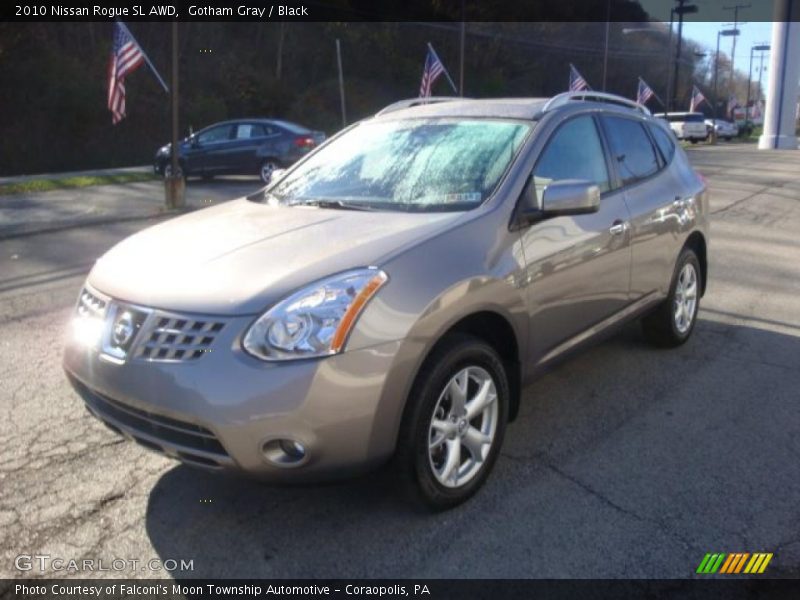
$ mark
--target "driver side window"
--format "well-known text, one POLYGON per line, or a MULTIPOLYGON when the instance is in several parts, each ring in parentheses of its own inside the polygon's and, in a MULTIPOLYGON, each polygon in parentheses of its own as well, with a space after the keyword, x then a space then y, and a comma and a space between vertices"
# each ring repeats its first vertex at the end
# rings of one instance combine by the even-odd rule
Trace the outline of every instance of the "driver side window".
POLYGON ((610 189, 609 176, 603 148, 594 120, 590 115, 575 117, 561 125, 552 136, 534 168, 533 175, 537 201, 542 198, 542 194, 546 186, 553 181, 569 179, 587 180, 596 184, 602 193, 610 189))

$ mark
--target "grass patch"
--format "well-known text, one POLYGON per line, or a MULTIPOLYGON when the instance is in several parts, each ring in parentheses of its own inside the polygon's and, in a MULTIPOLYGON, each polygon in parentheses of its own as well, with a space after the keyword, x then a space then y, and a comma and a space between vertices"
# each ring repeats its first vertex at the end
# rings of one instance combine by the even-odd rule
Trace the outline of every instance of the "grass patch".
POLYGON ((50 179, 35 179, 19 182, 4 184, 0 184, 0 195, 20 194, 65 189, 80 188, 97 185, 121 184, 138 182, 151 181, 157 178, 153 173, 140 172, 138 173, 128 173, 88 176, 79 176, 50 179))

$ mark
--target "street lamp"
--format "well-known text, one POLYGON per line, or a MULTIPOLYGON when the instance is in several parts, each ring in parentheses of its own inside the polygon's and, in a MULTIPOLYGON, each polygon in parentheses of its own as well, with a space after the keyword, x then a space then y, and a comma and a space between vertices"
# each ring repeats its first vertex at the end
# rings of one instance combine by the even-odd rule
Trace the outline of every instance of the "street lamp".
POLYGON ((748 77, 748 83, 746 108, 747 121, 752 117, 750 106, 751 90, 751 84, 753 60, 753 53, 756 51, 764 52, 770 50, 770 45, 766 44, 754 45, 751 47, 748 77))
POLYGON ((718 102, 718 82, 719 60, 720 38, 723 36, 737 36, 741 32, 737 29, 729 29, 727 30, 719 30, 717 36, 717 42, 715 58, 713 94, 714 102, 712 120, 712 143, 716 143, 716 125, 718 102))

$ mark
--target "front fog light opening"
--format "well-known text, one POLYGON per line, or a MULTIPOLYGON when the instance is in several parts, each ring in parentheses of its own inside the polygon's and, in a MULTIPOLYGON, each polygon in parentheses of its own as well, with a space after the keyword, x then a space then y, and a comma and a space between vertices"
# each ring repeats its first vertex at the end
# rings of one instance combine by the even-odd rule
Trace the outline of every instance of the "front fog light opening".
POLYGON ((307 458, 307 452, 305 446, 301 443, 295 440, 282 438, 284 439, 276 439, 265 442, 262 447, 262 452, 266 460, 273 465, 281 467, 294 467, 303 464, 307 458))

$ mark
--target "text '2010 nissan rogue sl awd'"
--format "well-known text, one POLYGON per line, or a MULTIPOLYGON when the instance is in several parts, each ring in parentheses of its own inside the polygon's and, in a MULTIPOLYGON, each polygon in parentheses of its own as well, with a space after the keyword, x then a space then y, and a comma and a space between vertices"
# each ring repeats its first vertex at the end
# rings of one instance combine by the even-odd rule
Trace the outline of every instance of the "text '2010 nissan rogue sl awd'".
POLYGON ((641 317, 645 337, 662 346, 682 345, 692 333, 707 274, 708 200, 704 180, 694 172, 667 126, 634 102, 615 96, 588 92, 563 94, 550 99, 403 101, 339 133, 255 195, 169 220, 127 238, 98 260, 84 285, 71 325, 64 358, 66 374, 92 413, 116 431, 148 447, 197 467, 243 472, 272 481, 305 481, 343 476, 391 461, 405 487, 434 508, 449 508, 469 498, 484 483, 498 457, 507 423, 516 416, 522 387, 556 357, 622 322, 641 317))

